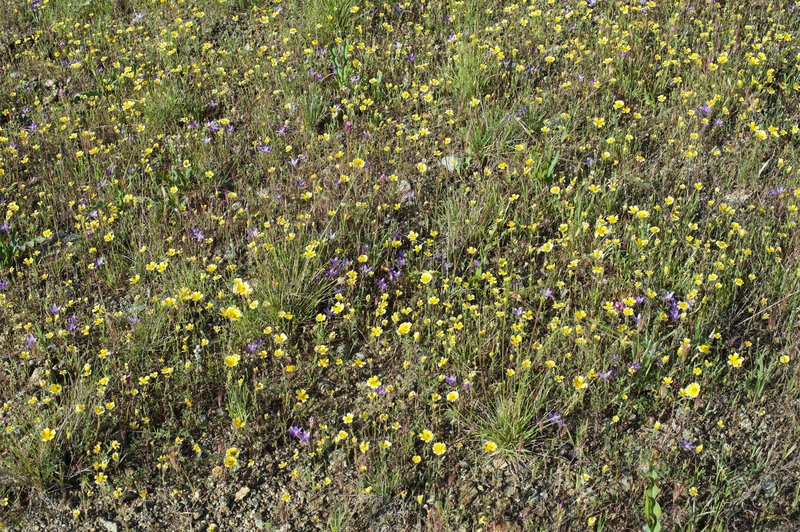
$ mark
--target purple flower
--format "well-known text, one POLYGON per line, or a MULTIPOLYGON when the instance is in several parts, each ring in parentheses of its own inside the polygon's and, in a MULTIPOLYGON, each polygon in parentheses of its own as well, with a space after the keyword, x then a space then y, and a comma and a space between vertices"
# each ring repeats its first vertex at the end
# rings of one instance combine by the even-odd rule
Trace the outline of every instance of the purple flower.
POLYGON ((257 350, 263 345, 265 341, 263 339, 259 339, 252 342, 248 343, 246 347, 246 351, 251 354, 256 352, 255 351, 257 350))
POLYGON ((556 412, 551 412, 546 415, 544 420, 546 423, 558 425, 562 429, 566 427, 566 422, 560 414, 556 412))
POLYGON ((3 290, 9 286, 10 282, 6 279, 2 279, 1 281, 0 279, 0 290, 3 290))
POLYGON ((55 314, 59 314, 63 308, 63 307, 54 303, 49 306, 50 313, 55 314))
POLYGON ((196 228, 191 228, 189 232, 192 237, 197 242, 201 242, 204 240, 205 236, 202 230, 198 228, 194 227, 196 228))
POLYGON ((445 381, 447 384, 452 386, 453 385, 457 382, 457 378, 456 375, 449 375, 445 377, 445 381))
POLYGON ((306 444, 310 441, 310 435, 311 435, 310 431, 301 428, 297 426, 290 426, 289 433, 290 437, 297 438, 301 443, 306 444))
POLYGON ((77 320, 75 315, 74 314, 68 318, 67 321, 66 329, 68 332, 72 332, 76 330, 77 328, 77 320))
POLYGON ((33 335, 28 335, 25 340, 26 346, 29 348, 33 347, 36 343, 37 342, 37 338, 33 335))
POLYGON ((608 382, 612 376, 614 371, 610 370, 605 370, 607 371, 602 371, 598 374, 598 378, 604 382, 608 382))

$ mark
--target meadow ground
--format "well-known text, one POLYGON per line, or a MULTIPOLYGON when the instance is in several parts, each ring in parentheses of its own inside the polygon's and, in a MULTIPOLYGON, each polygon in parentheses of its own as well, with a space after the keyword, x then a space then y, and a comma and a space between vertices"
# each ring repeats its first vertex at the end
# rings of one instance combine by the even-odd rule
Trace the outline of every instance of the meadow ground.
POLYGON ((309 530, 788 530, 800 527, 800 390, 798 314, 800 310, 800 8, 791 1, 457 0, 0 0, 0 529, 309 530))

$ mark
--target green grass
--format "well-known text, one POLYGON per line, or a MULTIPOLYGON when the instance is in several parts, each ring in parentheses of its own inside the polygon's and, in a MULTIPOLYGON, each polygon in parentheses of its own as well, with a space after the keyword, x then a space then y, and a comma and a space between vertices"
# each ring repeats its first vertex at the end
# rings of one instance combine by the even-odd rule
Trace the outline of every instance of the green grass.
POLYGON ((455 1, 382 3, 322 0, 303 2, 238 0, 63 2, 0 1, 0 528, 143 528, 234 529, 251 527, 346 530, 373 528, 451 530, 595 529, 706 530, 792 529, 800 519, 798 334, 800 299, 799 20, 791 2, 668 3, 455 1))

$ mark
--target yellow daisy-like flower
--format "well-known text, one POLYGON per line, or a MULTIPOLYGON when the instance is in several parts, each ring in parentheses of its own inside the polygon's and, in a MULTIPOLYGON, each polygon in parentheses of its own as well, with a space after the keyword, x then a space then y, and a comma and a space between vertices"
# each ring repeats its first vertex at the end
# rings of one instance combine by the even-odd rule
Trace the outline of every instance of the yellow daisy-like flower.
POLYGON ((420 439, 425 442, 429 442, 433 439, 434 435, 430 430, 423 430, 419 435, 420 439))
POLYGON ((439 442, 438 442, 433 445, 433 453, 438 456, 439 456, 443 455, 446 451, 447 447, 445 443, 439 442))
POLYGON ((224 362, 225 366, 231 368, 237 366, 239 362, 240 358, 238 355, 228 355, 224 360, 224 362))
POLYGON ((586 378, 583 376, 576 376, 573 380, 573 386, 577 389, 579 390, 584 389, 588 386, 587 383, 586 378))
POLYGON ((240 278, 237 278, 234 280, 233 291, 236 295, 243 296, 247 296, 252 294, 253 290, 250 284, 244 281, 240 278))
POLYGON ((426 285, 430 283, 433 279, 433 275, 429 272, 428 273, 427 271, 422 273, 420 279, 421 283, 426 285))
POLYGON ((691 398, 695 398, 699 396, 700 390, 700 386, 697 382, 693 382, 688 385, 684 390, 686 395, 691 398))
POLYGON ((403 335, 408 334, 408 333, 411 329, 412 325, 410 322, 405 322, 401 323, 397 330, 398 335, 403 335))
POLYGON ((242 312, 238 307, 234 306, 230 306, 221 310, 221 315, 227 318, 232 321, 238 321, 242 316, 242 312))
POLYGON ((741 357, 738 353, 734 353, 728 356, 728 364, 732 366, 733 367, 737 368, 741 367, 744 362, 745 359, 741 357))
POLYGON ((491 440, 487 441, 486 441, 483 447, 484 451, 488 452, 492 452, 496 450, 497 448, 497 444, 491 440))
POLYGON ((56 433, 55 431, 49 428, 45 428, 41 433, 41 440, 46 442, 51 440, 55 437, 56 433))

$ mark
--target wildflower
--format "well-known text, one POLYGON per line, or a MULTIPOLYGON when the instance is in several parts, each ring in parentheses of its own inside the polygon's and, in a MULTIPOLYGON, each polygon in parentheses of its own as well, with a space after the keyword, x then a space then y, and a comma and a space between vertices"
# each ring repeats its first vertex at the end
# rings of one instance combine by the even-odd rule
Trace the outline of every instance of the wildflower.
POLYGON ((426 271, 421 274, 420 281, 421 283, 426 285, 430 283, 433 278, 432 274, 431 273, 426 271))
POLYGON ((56 433, 55 431, 49 428, 45 428, 41 433, 41 440, 45 442, 52 440, 55 437, 56 433))
POLYGON ((487 441, 486 441, 483 447, 484 451, 488 452, 492 452, 496 450, 497 448, 497 444, 491 440, 487 441))
POLYGON ((692 382, 684 389, 686 396, 691 398, 695 398, 699 396, 700 390, 700 385, 696 382, 692 382))
POLYGON ((738 353, 734 353, 728 356, 728 364, 733 367, 737 368, 741 367, 744 362, 745 359, 741 357, 738 353))
POLYGON ((412 325, 410 322, 404 322, 399 325, 397 332, 399 335, 403 335, 408 334, 411 329, 412 325))
POLYGON ((433 439, 434 435, 430 430, 424 430, 418 435, 421 440, 425 442, 429 442, 433 439))
POLYGON ((573 380, 573 385, 577 390, 581 390, 586 388, 587 386, 587 382, 585 377, 581 375, 582 376, 576 376, 573 380))
POLYGON ((434 443, 432 450, 435 455, 439 456, 443 455, 446 451, 447 447, 444 443, 440 442, 436 442, 438 443, 434 443))
POLYGON ((227 318, 232 321, 236 321, 240 319, 243 315, 241 311, 238 307, 234 306, 229 306, 221 310, 221 315, 227 318))
POLYGON ((243 296, 248 296, 252 294, 253 290, 250 285, 250 284, 244 281, 240 278, 237 278, 234 280, 233 291, 236 295, 243 296))

